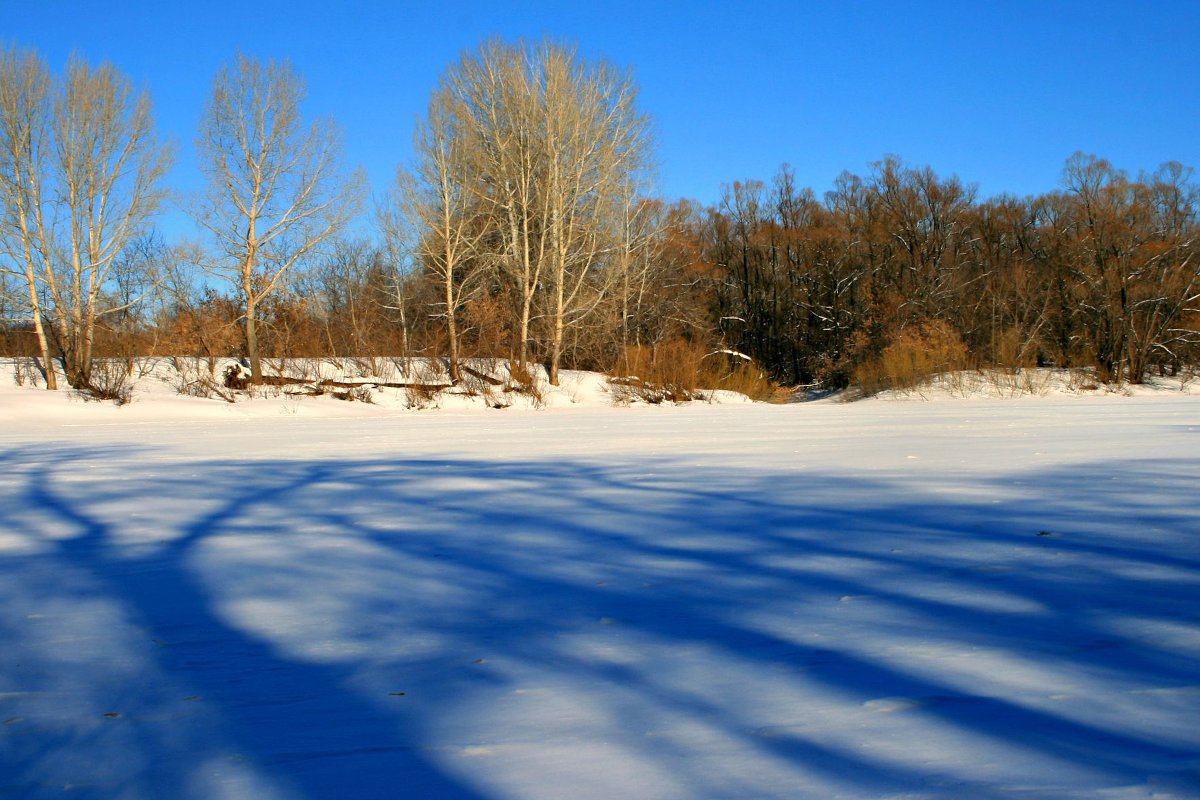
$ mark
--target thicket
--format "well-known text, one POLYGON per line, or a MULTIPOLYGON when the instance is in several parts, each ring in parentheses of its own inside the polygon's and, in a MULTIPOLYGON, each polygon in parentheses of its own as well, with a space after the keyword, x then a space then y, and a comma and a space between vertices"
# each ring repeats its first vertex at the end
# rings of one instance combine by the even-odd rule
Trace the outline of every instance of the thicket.
POLYGON ((785 166, 769 187, 759 182, 736 183, 727 189, 719 206, 692 214, 689 230, 711 287, 712 321, 717 339, 752 357, 780 382, 842 387, 860 383, 864 389, 902 388, 938 372, 968 368, 1083 367, 1094 369, 1100 381, 1142 383, 1148 376, 1194 369, 1200 359, 1200 257, 1197 240, 1200 193, 1192 170, 1174 162, 1134 179, 1101 158, 1077 153, 1066 162, 1061 190, 1030 198, 1001 197, 979 201, 970 185, 889 158, 877 163, 866 177, 844 173, 822 200, 796 184, 785 166))

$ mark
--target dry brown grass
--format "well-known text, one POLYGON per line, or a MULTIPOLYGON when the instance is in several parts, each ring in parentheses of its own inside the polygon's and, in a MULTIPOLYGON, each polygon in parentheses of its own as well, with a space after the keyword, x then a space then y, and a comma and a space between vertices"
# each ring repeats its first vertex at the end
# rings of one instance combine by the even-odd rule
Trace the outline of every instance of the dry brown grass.
POLYGON ((854 370, 854 381, 863 397, 886 391, 909 391, 918 388, 940 374, 964 369, 966 365, 967 349, 960 336, 949 324, 937 319, 899 330, 879 356, 860 365, 854 370))
POLYGON ((625 404, 635 399, 654 404, 665 402, 687 402, 701 397, 704 350, 684 340, 671 340, 652 348, 644 345, 625 346, 609 381, 615 402, 625 404))
POLYGON ((782 396, 778 385, 773 382, 753 363, 735 357, 732 362, 729 355, 719 352, 713 353, 698 344, 675 338, 652 347, 641 345, 625 347, 608 381, 616 403, 626 404, 634 399, 653 404, 665 402, 680 403, 707 398, 706 393, 716 389, 738 392, 756 401, 777 400, 782 396))
POLYGON ((739 360, 733 367, 722 374, 717 374, 712 385, 717 388, 742 394, 756 402, 785 403, 791 396, 791 392, 770 379, 761 369, 751 362, 739 360))
POLYGON ((535 408, 545 408, 547 388, 539 369, 531 364, 519 365, 514 362, 510 362, 509 367, 510 378, 504 388, 505 392, 511 392, 528 397, 535 408))
POLYGON ((411 365, 412 373, 415 382, 404 385, 408 407, 415 410, 434 408, 438 407, 441 390, 447 386, 445 374, 439 362, 434 359, 423 358, 414 360, 411 365))

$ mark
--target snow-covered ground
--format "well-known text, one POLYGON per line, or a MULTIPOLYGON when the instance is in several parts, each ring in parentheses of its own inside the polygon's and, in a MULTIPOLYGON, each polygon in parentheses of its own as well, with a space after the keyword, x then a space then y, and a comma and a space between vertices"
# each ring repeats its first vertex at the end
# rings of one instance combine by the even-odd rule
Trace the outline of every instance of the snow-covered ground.
POLYGON ((115 798, 1022 798, 1180 798, 1200 795, 1200 398, 1174 390, 1089 397, 1055 390, 1016 399, 869 400, 776 406, 729 403, 613 408, 582 375, 573 399, 560 394, 543 410, 446 404, 435 412, 288 396, 231 404, 142 389, 122 408, 0 384, 0 796, 115 798))

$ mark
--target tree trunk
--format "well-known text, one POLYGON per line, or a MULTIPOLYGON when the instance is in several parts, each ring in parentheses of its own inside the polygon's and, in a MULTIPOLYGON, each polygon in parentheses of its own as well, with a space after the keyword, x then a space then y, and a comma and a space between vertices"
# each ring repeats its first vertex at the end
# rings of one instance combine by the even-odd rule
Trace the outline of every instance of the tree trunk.
POLYGON ((559 386, 559 369, 563 347, 565 325, 564 324, 564 292, 562 284, 564 278, 560 276, 557 292, 551 356, 549 372, 549 383, 553 386, 559 386))
POLYGON ((95 315, 95 299, 89 302, 82 332, 77 333, 81 338, 80 372, 85 385, 91 386, 92 358, 94 339, 95 315))
POLYGON ((52 319, 53 328, 58 340, 64 373, 70 386, 79 389, 87 387, 87 375, 81 364, 79 333, 78 329, 74 328, 70 317, 58 311, 52 319))
POLYGON ((246 308, 245 329, 247 355, 251 369, 251 382, 256 385, 261 385, 263 381, 256 330, 256 306, 252 303, 248 303, 246 308))
POLYGON ((452 383, 456 384, 460 382, 458 339, 457 325, 453 286, 453 271, 447 268, 445 286, 445 300, 446 304, 449 366, 449 377, 452 383))
POLYGON ((533 294, 527 290, 522 302, 521 314, 519 324, 519 333, 517 367, 518 371, 523 375, 528 370, 529 356, 528 347, 530 322, 532 314, 532 308, 533 294))
POLYGON ((42 357, 47 390, 58 390, 57 377, 51 355, 49 343, 41 315, 40 304, 32 287, 36 285, 31 280, 31 306, 35 331, 42 357))

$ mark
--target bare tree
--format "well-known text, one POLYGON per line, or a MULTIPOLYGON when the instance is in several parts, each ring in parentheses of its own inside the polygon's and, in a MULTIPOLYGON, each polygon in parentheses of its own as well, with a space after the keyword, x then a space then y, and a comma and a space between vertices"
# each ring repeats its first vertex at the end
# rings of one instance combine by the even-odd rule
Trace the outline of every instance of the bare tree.
POLYGON ((43 320, 40 291, 40 276, 52 269, 48 224, 44 218, 48 194, 46 153, 48 148, 51 89, 51 76, 44 62, 36 54, 9 48, 0 57, 0 186, 4 212, 0 220, 0 252, 4 257, 4 272, 22 281, 43 364, 47 389, 57 389, 56 374, 52 364, 49 341, 43 320))
POLYGON ((1132 228, 1139 224, 1149 232, 1130 273, 1125 357, 1129 380, 1137 384, 1145 378, 1153 358, 1179 363, 1173 344, 1197 338, 1195 330, 1180 340, 1178 325, 1200 299, 1200 272, 1198 268, 1196 214, 1200 188, 1194 180, 1194 171, 1177 162, 1163 164, 1154 174, 1141 176, 1135 185, 1133 208, 1124 215, 1124 224, 1132 228))
MULTIPOLYGON (((4 177, 0 181, 4 198, 3 240, 8 270, 23 274, 29 293, 29 304, 44 359, 50 358, 50 333, 62 356, 69 383, 78 388, 90 386, 92 354, 97 319, 127 309, 129 303, 113 302, 110 288, 124 248, 142 234, 164 195, 156 186, 170 162, 170 150, 157 142, 148 93, 135 93, 129 80, 108 63, 95 68, 73 58, 62 81, 54 82, 38 56, 9 50, 0 60, 0 106, 3 118, 0 146, 4 177), (43 315, 51 321, 49 332, 42 321, 43 315)), ((47 386, 55 389, 53 370, 46 362, 47 386)))
POLYGON ((540 223, 538 184, 542 176, 537 127, 536 98, 526 74, 527 61, 520 49, 496 39, 485 43, 476 54, 466 54, 447 71, 444 81, 458 102, 463 121, 459 134, 470 139, 463 151, 471 156, 458 180, 477 196, 483 214, 493 221, 496 234, 489 253, 499 274, 514 289, 516 342, 513 347, 517 371, 524 373, 528 362, 533 311, 545 268, 546 244, 540 223))
POLYGON ((333 120, 304 124, 300 107, 306 95, 305 83, 288 62, 262 61, 239 54, 231 65, 223 66, 214 80, 211 100, 204 116, 197 145, 210 188, 195 210, 197 221, 213 236, 220 261, 210 268, 235 286, 243 306, 244 330, 253 383, 263 382, 256 325, 260 303, 282 284, 284 274, 334 234, 358 211, 362 180, 360 172, 346 178, 340 168, 340 138, 333 120))
POLYGON ((454 96, 461 119, 461 135, 472 142, 466 150, 472 157, 459 181, 475 193, 482 212, 494 223, 494 259, 517 299, 516 365, 523 370, 529 356, 531 325, 539 308, 548 320, 550 380, 556 384, 566 328, 581 321, 599 305, 606 289, 621 278, 613 263, 621 249, 630 177, 646 172, 651 144, 647 118, 636 110, 636 91, 631 76, 603 62, 587 63, 574 50, 550 43, 510 45, 493 39, 474 54, 467 54, 448 71, 443 88, 454 96))
POLYGON ((391 241, 406 237, 399 229, 401 218, 405 221, 414 256, 420 268, 437 280, 444 309, 450 379, 460 381, 459 313, 479 284, 487 265, 480 246, 493 230, 493 222, 480 212, 476 191, 471 188, 470 141, 462 130, 465 120, 461 102, 444 82, 431 97, 427 117, 419 122, 414 137, 415 163, 412 170, 398 169, 396 199, 401 209, 400 215, 383 215, 385 234, 391 241))
POLYGON ((76 59, 69 65, 65 82, 55 104, 53 124, 61 192, 65 192, 65 213, 68 230, 63 245, 68 266, 66 281, 47 280, 54 308, 54 319, 72 386, 88 386, 96 318, 124 311, 139 298, 135 295, 117 303, 102 304, 103 291, 115 274, 119 256, 128 245, 145 232, 147 222, 158 209, 164 196, 157 184, 170 163, 170 150, 156 141, 149 94, 134 94, 131 83, 108 63, 94 69, 76 59))
POLYGON ((305 300, 321 332, 324 350, 331 356, 348 357, 355 363, 363 364, 377 356, 392 355, 385 344, 389 332, 396 327, 385 309, 392 304, 392 279, 383 254, 374 242, 368 238, 339 235, 331 238, 322 256, 295 272, 289 288, 292 295, 305 300))
MULTIPOLYGON (((664 284, 668 282, 666 274, 674 265, 663 253, 667 229, 670 224, 669 211, 661 202, 640 199, 637 185, 631 182, 626 186, 628 194, 622 205, 614 263, 617 284, 614 288, 619 302, 619 338, 621 346, 641 344, 641 333, 644 309, 662 298, 664 284)), ((683 296, 685 292, 671 291, 673 295, 683 296)))
POLYGON ((631 76, 603 62, 591 64, 581 61, 574 50, 543 43, 533 53, 532 77, 539 83, 545 137, 543 161, 547 170, 544 189, 547 233, 549 239, 552 325, 549 380, 557 386, 566 324, 579 322, 593 311, 622 275, 620 256, 631 243, 627 221, 639 198, 634 191, 647 170, 650 144, 648 119, 635 109, 636 89, 631 76))
POLYGON ((379 253, 381 273, 386 285, 384 310, 394 313, 400 336, 400 352, 392 355, 407 357, 411 350, 410 321, 408 311, 412 300, 414 277, 411 252, 412 232, 402 208, 402 203, 394 191, 375 209, 376 226, 383 234, 382 246, 379 253))

